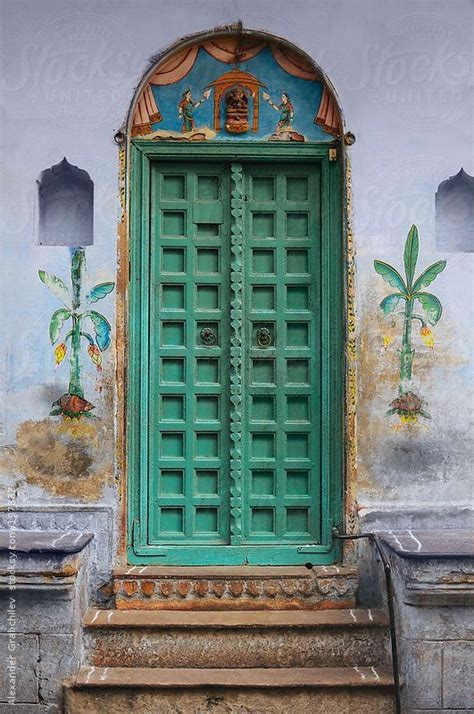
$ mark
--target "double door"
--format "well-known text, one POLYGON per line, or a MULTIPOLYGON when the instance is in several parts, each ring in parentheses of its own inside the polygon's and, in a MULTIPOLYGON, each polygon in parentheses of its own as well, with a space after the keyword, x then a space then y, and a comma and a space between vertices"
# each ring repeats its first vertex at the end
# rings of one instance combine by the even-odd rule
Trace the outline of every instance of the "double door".
POLYGON ((332 551, 324 531, 330 497, 324 474, 323 335, 322 324, 323 286, 321 165, 317 163, 163 162, 149 163, 149 250, 147 263, 146 440, 147 462, 139 483, 141 552, 162 564, 302 563, 332 551))

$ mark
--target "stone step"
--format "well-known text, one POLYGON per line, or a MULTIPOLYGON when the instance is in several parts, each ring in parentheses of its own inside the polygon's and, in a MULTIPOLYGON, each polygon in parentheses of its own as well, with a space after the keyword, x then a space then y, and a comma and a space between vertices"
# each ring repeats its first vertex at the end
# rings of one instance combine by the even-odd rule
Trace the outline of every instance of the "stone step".
POLYGON ((294 610, 341 609, 354 607, 358 580, 356 567, 340 565, 311 567, 260 567, 256 566, 234 567, 194 567, 136 566, 117 569, 114 574, 115 605, 119 609, 193 610, 294 610))
POLYGON ((356 628, 364 625, 375 626, 387 626, 389 622, 387 614, 383 610, 373 609, 345 609, 305 611, 225 611, 148 611, 101 609, 92 608, 88 610, 84 618, 84 627, 99 629, 110 627, 132 628, 159 627, 207 628, 212 627, 220 628, 259 627, 265 626, 272 627, 349 627, 356 628))
POLYGON ((155 712, 162 714, 175 714, 180 711, 190 714, 212 710, 213 714, 222 714, 236 711, 275 714, 290 712, 297 714, 394 714, 392 670, 388 667, 368 667, 251 669, 123 668, 107 668, 83 667, 73 681, 65 689, 65 714, 120 714, 124 711, 132 711, 136 714, 155 712))
POLYGON ((88 663, 100 667, 168 667, 217 668, 236 667, 314 667, 387 665, 390 661, 388 623, 386 615, 379 610, 344 610, 296 611, 240 611, 220 612, 109 610, 90 610, 84 619, 84 644, 88 663))

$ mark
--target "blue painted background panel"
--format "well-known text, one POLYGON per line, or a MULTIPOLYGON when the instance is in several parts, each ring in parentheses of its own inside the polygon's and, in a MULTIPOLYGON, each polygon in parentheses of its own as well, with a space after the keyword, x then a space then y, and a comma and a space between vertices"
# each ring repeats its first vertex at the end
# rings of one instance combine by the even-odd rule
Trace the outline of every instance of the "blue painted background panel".
MULTIPOLYGON (((197 102, 202 96, 208 84, 229 70, 237 68, 250 73, 264 85, 273 103, 279 105, 283 91, 289 95, 294 111, 293 130, 303 134, 310 141, 330 141, 334 138, 314 122, 319 107, 323 89, 322 82, 303 79, 293 76, 281 68, 275 60, 270 49, 266 47, 258 55, 247 61, 230 65, 215 59, 201 48, 192 69, 184 78, 173 84, 164 86, 152 85, 154 97, 163 118, 161 122, 153 124, 153 130, 181 132, 182 122, 178 114, 178 106, 186 89, 191 89, 193 101, 197 102)), ((258 140, 267 139, 275 132, 280 114, 264 100, 260 88, 260 114, 258 131, 241 134, 230 134, 224 128, 216 135, 218 139, 258 140)), ((213 97, 211 93, 210 98, 194 110, 194 115, 196 130, 203 127, 213 128, 213 97)), ((252 102, 250 102, 248 114, 252 115, 252 102)))

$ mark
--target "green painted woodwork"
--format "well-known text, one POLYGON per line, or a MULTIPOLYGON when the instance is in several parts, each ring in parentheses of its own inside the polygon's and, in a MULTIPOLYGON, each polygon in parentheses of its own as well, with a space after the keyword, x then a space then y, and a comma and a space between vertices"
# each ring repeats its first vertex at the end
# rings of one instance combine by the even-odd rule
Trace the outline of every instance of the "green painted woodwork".
POLYGON ((244 209, 244 187, 242 163, 231 163, 232 186, 231 209, 231 235, 230 239, 232 255, 231 270, 231 305, 230 320, 232 331, 230 357, 231 384, 229 397, 231 421, 230 480, 230 498, 229 503, 231 519, 230 523, 229 542, 234 547, 239 547, 242 540, 242 501, 243 463, 242 452, 243 414, 242 374, 243 364, 243 342, 242 338, 243 328, 243 293, 244 273, 243 269, 244 209))
POLYGON ((321 419, 320 375, 321 367, 320 347, 321 233, 320 166, 314 165, 271 164, 245 167, 245 205, 244 296, 245 309, 243 409, 245 416, 243 432, 243 461, 244 543, 321 543, 320 439, 321 419))
POLYGON ((151 170, 150 323, 150 426, 148 489, 148 543, 227 543, 229 528, 229 345, 230 207, 229 173, 226 166, 182 163, 169 166, 154 164, 151 170), (210 344, 206 343, 204 330, 209 330, 210 344))
POLYGON ((340 554, 332 539, 332 528, 341 521, 343 454, 343 244, 341 232, 341 179, 339 162, 328 162, 327 148, 319 145, 243 147, 162 145, 132 144, 129 402, 128 406, 129 560, 133 563, 162 563, 179 565, 332 563, 340 554))

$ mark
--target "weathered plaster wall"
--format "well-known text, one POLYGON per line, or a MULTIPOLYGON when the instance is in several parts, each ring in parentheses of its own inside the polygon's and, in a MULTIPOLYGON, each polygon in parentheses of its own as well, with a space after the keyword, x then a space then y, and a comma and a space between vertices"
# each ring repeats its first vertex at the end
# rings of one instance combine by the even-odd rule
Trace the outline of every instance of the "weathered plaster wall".
MULTIPOLYGON (((36 180, 41 171, 65 157, 88 172, 95 183, 95 241, 87 250, 88 269, 96 282, 116 281, 116 246, 118 153, 112 137, 125 117, 134 89, 154 53, 184 35, 241 19, 245 27, 259 28, 285 37, 313 56, 336 86, 349 128, 358 139, 351 151, 353 195, 353 230, 357 252, 358 412, 358 504, 367 509, 433 509, 443 505, 464 506, 471 500, 469 424, 472 390, 469 336, 472 323, 472 255, 460 253, 439 254, 434 241, 434 195, 439 183, 463 167, 472 176, 472 99, 469 86, 470 2, 346 0, 323 2, 296 0, 290 5, 279 0, 240 1, 184 0, 178 4, 145 0, 92 1, 79 4, 70 0, 6 0, 2 3, 3 37, 2 137, 5 160, 2 193, 3 258, 1 375, 4 392, 0 400, 2 502, 20 505, 82 504, 117 507, 118 500, 114 464, 114 350, 104 352, 104 371, 98 376, 91 367, 85 371, 85 388, 102 421, 66 426, 48 419, 51 402, 66 390, 68 369, 63 364, 56 370, 46 325, 58 303, 36 276, 39 267, 67 277, 70 257, 68 248, 35 246, 36 180), (397 392, 398 366, 394 345, 384 352, 377 305, 390 289, 373 270, 374 257, 401 266, 404 239, 411 224, 416 222, 421 235, 421 266, 445 257, 449 265, 433 286, 445 309, 436 330, 434 351, 417 342, 414 375, 432 418, 403 428, 397 419, 383 416, 397 392)), ((105 315, 113 322, 113 298, 100 304, 105 315)))

